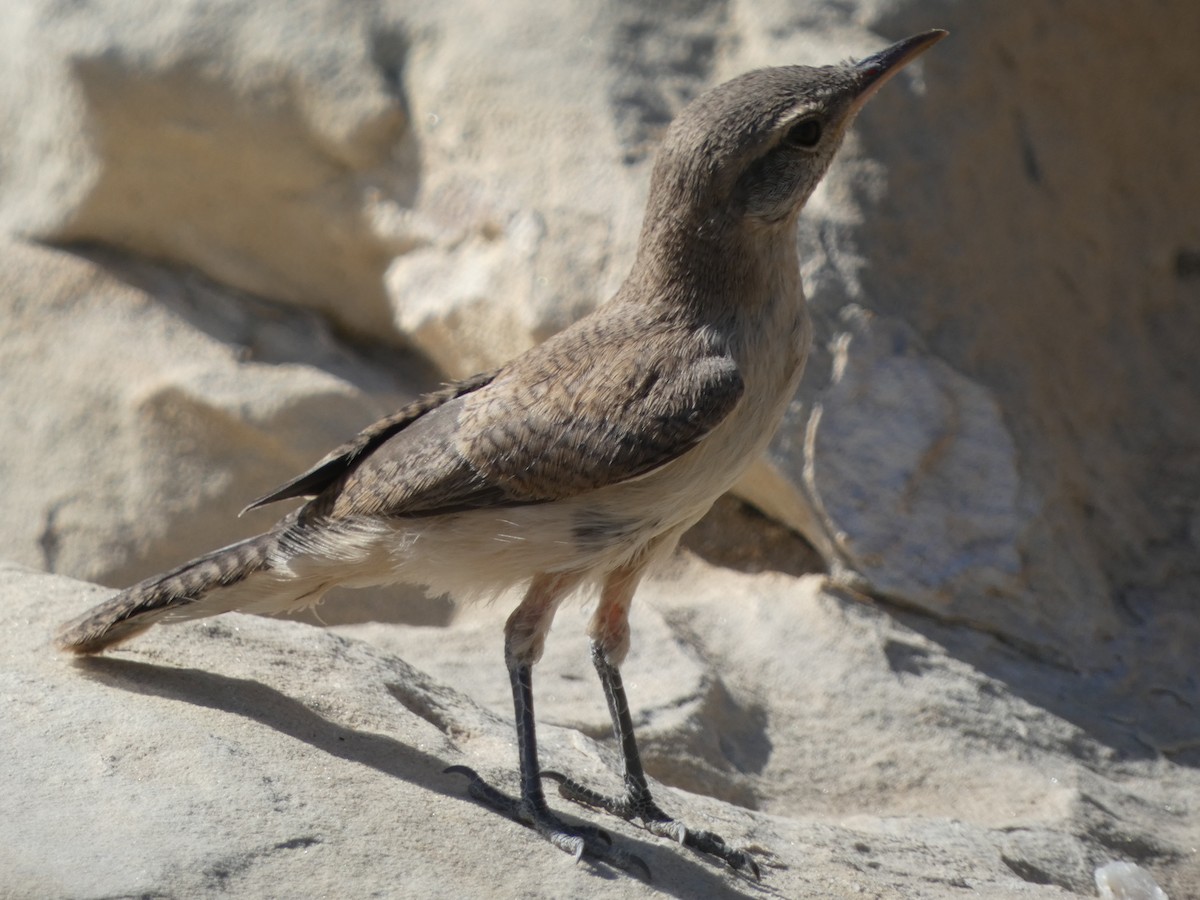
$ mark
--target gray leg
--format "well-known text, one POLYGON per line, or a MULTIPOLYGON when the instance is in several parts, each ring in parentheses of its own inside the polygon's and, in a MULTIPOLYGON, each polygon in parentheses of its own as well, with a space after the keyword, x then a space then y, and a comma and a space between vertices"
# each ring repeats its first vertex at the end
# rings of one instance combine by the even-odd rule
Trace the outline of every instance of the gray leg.
POLYGON ((586 856, 628 870, 640 870, 648 879, 650 870, 640 858, 614 847, 608 834, 597 827, 569 827, 550 811, 542 788, 537 749, 532 684, 532 666, 541 655, 545 634, 560 599, 574 586, 575 580, 561 576, 544 576, 535 580, 524 600, 510 618, 506 631, 506 659, 513 695, 519 759, 520 797, 515 799, 493 787, 467 766, 452 766, 445 772, 462 774, 470 779, 468 790, 472 796, 502 814, 536 831, 557 847, 573 855, 577 861, 586 856))
POLYGON ((641 573, 637 570, 619 570, 606 581, 599 606, 590 627, 592 660, 600 678, 624 764, 624 795, 617 797, 606 796, 556 772, 544 771, 541 775, 558 783, 560 796, 591 807, 602 809, 628 820, 639 819, 651 833, 671 839, 694 850, 720 858, 733 869, 749 871, 757 880, 760 876, 759 868, 751 856, 742 850, 729 847, 721 837, 708 831, 688 829, 684 824, 666 814, 653 800, 641 761, 627 699, 618 666, 627 651, 629 641, 628 608, 641 573))

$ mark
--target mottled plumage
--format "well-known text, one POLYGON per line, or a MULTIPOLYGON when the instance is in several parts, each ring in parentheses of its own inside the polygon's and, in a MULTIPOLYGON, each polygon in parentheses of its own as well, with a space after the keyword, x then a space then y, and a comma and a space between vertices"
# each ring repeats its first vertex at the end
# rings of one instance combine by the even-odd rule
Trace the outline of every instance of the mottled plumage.
POLYGON ((496 370, 446 387, 368 428, 312 468, 247 508, 294 497, 312 498, 268 532, 139 583, 64 627, 58 644, 77 653, 95 653, 160 621, 211 615, 229 610, 276 611, 316 603, 329 588, 408 581, 466 596, 494 594, 517 583, 529 585, 505 628, 505 649, 516 709, 521 781, 520 798, 505 797, 468 769, 471 794, 573 853, 643 870, 640 860, 606 844, 595 829, 570 828, 550 812, 541 787, 542 774, 559 782, 562 796, 643 822, 648 829, 758 874, 752 858, 705 831, 690 831, 655 805, 641 766, 618 668, 629 647, 628 609, 640 578, 744 471, 769 441, 800 379, 810 336, 795 246, 795 217, 833 158, 847 127, 868 97, 896 70, 945 35, 929 31, 861 62, 821 68, 790 67, 750 72, 699 97, 672 123, 656 161, 637 258, 618 295, 593 314, 496 370), (612 799, 538 766, 532 706, 532 673, 556 608, 565 595, 587 581, 600 584, 600 601, 588 630, 625 764, 625 793, 612 799))

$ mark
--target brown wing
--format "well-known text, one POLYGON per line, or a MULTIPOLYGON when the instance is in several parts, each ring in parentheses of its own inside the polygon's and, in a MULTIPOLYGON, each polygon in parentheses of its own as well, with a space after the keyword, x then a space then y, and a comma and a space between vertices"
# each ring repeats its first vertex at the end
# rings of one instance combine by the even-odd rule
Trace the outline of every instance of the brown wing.
POLYGON ((472 508, 520 505, 560 499, 643 475, 691 449, 736 406, 744 389, 735 362, 701 333, 660 330, 651 336, 611 330, 594 321, 564 332, 507 366, 484 387, 448 401, 386 439, 314 504, 313 512, 336 517, 360 515, 424 516, 472 508))
POLYGON ((489 383, 497 373, 493 371, 446 385, 442 390, 423 395, 396 413, 376 422, 345 443, 336 448, 310 469, 271 492, 257 499, 245 507, 239 515, 268 504, 286 499, 318 495, 353 469, 357 463, 392 436, 442 405, 489 383))
POLYGON ((546 500, 569 496, 640 476, 689 451, 734 408, 742 394, 744 384, 731 358, 692 344, 681 358, 679 344, 661 340, 603 347, 603 352, 576 357, 559 354, 557 359, 510 377, 505 372, 493 389, 464 400, 474 419, 470 435, 461 444, 461 452, 488 481, 521 496, 546 500))

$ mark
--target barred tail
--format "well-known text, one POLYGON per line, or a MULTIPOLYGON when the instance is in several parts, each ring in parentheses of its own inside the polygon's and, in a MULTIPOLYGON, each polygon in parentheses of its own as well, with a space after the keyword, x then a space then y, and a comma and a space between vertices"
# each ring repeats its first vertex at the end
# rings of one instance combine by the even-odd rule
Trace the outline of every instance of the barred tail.
MULTIPOLYGON (((280 535, 273 530, 207 554, 169 571, 149 578, 125 590, 62 627, 55 641, 60 649, 80 654, 93 654, 134 636, 160 621, 197 618, 261 604, 265 594, 273 593, 267 583, 254 590, 251 582, 262 580, 262 574, 270 571, 272 554, 279 547, 280 535)), ((278 579, 266 578, 270 582, 278 586, 278 579)))

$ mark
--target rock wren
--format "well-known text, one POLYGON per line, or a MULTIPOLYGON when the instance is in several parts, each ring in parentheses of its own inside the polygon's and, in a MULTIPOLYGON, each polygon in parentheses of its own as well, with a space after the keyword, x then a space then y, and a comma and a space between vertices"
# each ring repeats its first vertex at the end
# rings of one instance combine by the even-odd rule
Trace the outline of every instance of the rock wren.
POLYGON ((548 808, 541 778, 552 778, 566 798, 642 823, 649 830, 758 876, 755 860, 708 831, 688 829, 656 805, 642 768, 619 668, 629 648, 628 610, 641 577, 764 450, 799 382, 810 337, 796 248, 796 219, 863 105, 897 70, 946 35, 937 29, 906 39, 862 61, 817 68, 795 66, 752 71, 701 95, 672 122, 656 158, 638 250, 631 274, 611 301, 574 325, 494 371, 450 385, 367 428, 305 473, 246 508, 291 498, 312 498, 264 534, 233 544, 131 587, 62 628, 59 647, 82 654, 93 654, 156 624, 243 610, 264 613, 316 604, 330 587, 412 582, 461 596, 493 595, 516 584, 527 587, 505 627, 504 653, 514 693, 521 795, 508 797, 463 766, 471 794, 572 854, 645 870, 643 862, 614 846, 601 829, 569 827, 548 808), (538 766, 531 676, 556 609, 567 593, 597 584, 600 598, 587 632, 624 761, 624 792, 612 798, 538 766))

